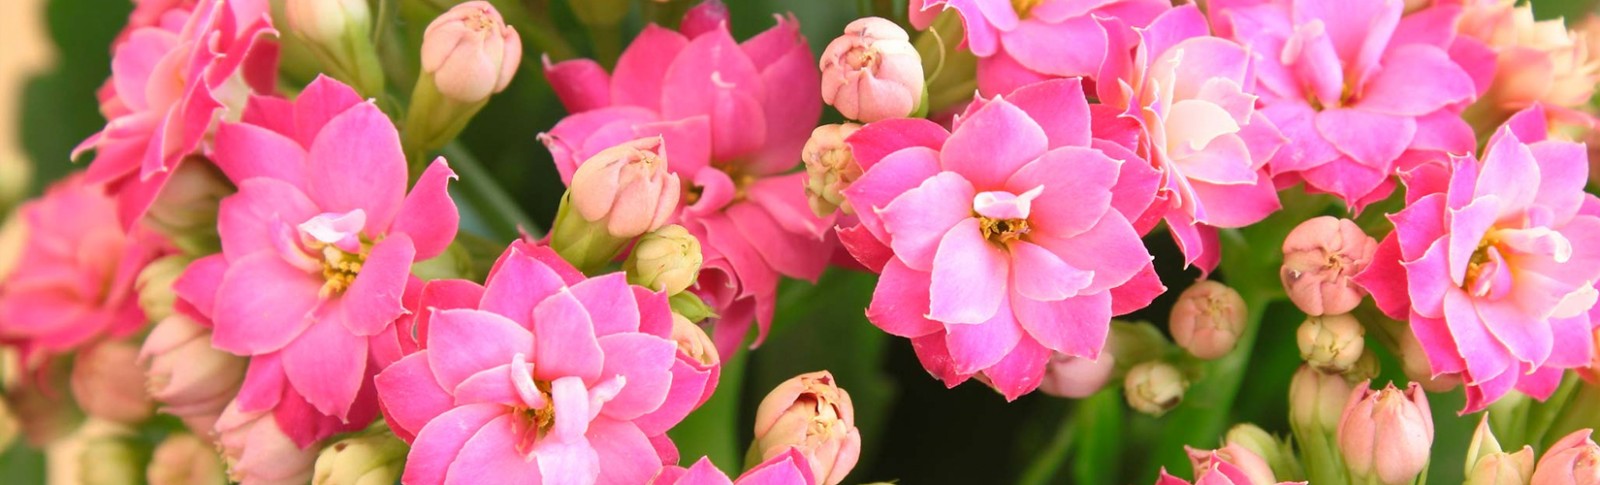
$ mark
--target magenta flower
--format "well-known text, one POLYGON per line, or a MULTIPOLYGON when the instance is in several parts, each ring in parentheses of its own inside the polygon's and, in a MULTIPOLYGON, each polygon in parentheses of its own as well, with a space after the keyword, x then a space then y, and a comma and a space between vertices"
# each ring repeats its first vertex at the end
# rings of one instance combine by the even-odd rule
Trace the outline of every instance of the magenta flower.
POLYGON ((109 120, 104 129, 82 142, 73 152, 74 159, 91 149, 97 153, 86 174, 90 183, 107 184, 117 199, 119 218, 124 227, 131 227, 143 216, 185 156, 202 152, 217 118, 237 120, 250 92, 271 93, 276 82, 277 50, 266 2, 258 0, 197 1, 192 11, 175 2, 142 1, 133 20, 150 25, 131 29, 113 50, 112 77, 101 91, 101 113, 109 120))
POLYGON ((620 272, 586 280, 547 248, 517 243, 498 262, 475 305, 465 309, 429 309, 425 348, 387 367, 376 380, 387 417, 401 436, 414 436, 403 479, 411 484, 482 483, 509 476, 523 477, 529 483, 643 484, 665 464, 676 460, 676 449, 664 433, 710 394, 674 372, 679 353, 671 337, 673 320, 664 294, 628 285, 620 272))
POLYGON ((637 138, 662 136, 670 171, 691 185, 672 222, 685 226, 702 244, 704 263, 694 291, 720 313, 713 336, 722 355, 730 356, 743 343, 752 322, 760 322, 756 345, 763 339, 774 312, 776 287, 780 276, 816 280, 829 261, 831 242, 825 237, 833 220, 812 215, 803 190, 806 173, 792 171, 821 111, 818 96, 796 94, 820 92, 819 72, 794 17, 779 18, 778 25, 740 44, 728 33, 725 10, 719 11, 720 4, 710 1, 690 11, 681 33, 649 25, 621 56, 614 73, 608 74, 592 60, 578 60, 546 65, 546 75, 571 114, 542 137, 565 181, 570 181, 578 165, 599 151, 637 138))
POLYGON ((911 0, 908 9, 912 25, 925 31, 942 11, 953 9, 960 15, 965 37, 962 44, 978 57, 977 75, 980 92, 986 96, 1004 94, 1031 83, 1052 78, 1097 76, 1105 57, 1105 48, 1115 35, 1126 35, 1122 32, 1107 32, 1095 18, 1113 18, 1134 26, 1143 27, 1160 13, 1172 7, 1166 0, 1099 0, 1086 2, 1069 0, 911 0))
POLYGON ((1142 307, 1164 290, 1154 273, 1150 257, 1129 218, 1143 212, 1155 190, 1153 172, 1115 145, 1089 138, 1089 108, 1077 79, 1040 82, 1003 97, 975 101, 949 132, 925 120, 891 120, 867 125, 848 140, 866 173, 843 192, 860 217, 861 226, 840 231, 841 240, 863 264, 883 273, 867 312, 869 319, 887 333, 910 338, 925 367, 951 387, 979 374, 1011 400, 1038 387, 1052 352, 1097 360, 1112 316, 1142 307))
MULTIPOLYGON (((362 101, 351 88, 327 78, 318 78, 293 102, 275 98, 253 98, 243 123, 223 123, 216 136, 216 163, 240 188, 221 202, 218 225, 223 252, 194 263, 209 268, 195 275, 191 294, 216 291, 197 305, 215 324, 214 347, 253 359, 240 398, 243 412, 257 412, 290 388, 321 415, 343 418, 373 411, 353 407, 377 370, 369 365, 369 338, 381 333, 406 312, 401 302, 413 262, 435 257, 454 239, 459 215, 445 188, 453 173, 441 158, 427 169, 408 196, 406 162, 395 127, 374 104, 362 101)), ((280 422, 285 431, 300 440, 303 429, 280 422)))
MULTIPOLYGON (((1129 35, 1138 43, 1132 48, 1113 34, 1097 88, 1102 102, 1125 111, 1121 115, 1136 122, 1140 133, 1134 148, 1164 175, 1151 216, 1164 218, 1188 262, 1208 272, 1220 261, 1216 227, 1240 227, 1257 222, 1279 208, 1275 185, 1265 170, 1267 162, 1285 141, 1276 128, 1255 106, 1256 90, 1251 56, 1244 47, 1224 39, 1207 36, 1208 26, 1198 8, 1188 5, 1164 12, 1147 27, 1129 35)), ((1107 19, 1105 25, 1113 31, 1131 30, 1107 19)))
POLYGON ((796 449, 791 449, 786 453, 780 454, 753 467, 732 481, 707 458, 703 457, 687 469, 675 466, 664 467, 648 484, 653 485, 814 485, 818 483, 815 479, 804 455, 796 449))
POLYGON ((1478 92, 1470 73, 1450 55, 1455 10, 1442 7, 1428 9, 1402 17, 1403 2, 1382 0, 1331 2, 1312 0, 1276 0, 1263 2, 1237 2, 1240 6, 1219 5, 1210 14, 1219 31, 1225 30, 1256 55, 1257 93, 1262 111, 1290 141, 1267 165, 1281 187, 1303 180, 1309 190, 1334 194, 1356 209, 1387 196, 1394 188, 1390 175, 1420 161, 1473 150, 1474 134, 1459 116, 1462 108, 1473 100, 1478 92))
POLYGON ((1493 136, 1481 160, 1454 156, 1448 164, 1423 165, 1404 178, 1411 201, 1405 209, 1389 216, 1396 229, 1380 243, 1370 267, 1357 277, 1388 316, 1409 322, 1436 376, 1459 373, 1467 388, 1466 413, 1480 410, 1513 388, 1542 399, 1554 392, 1564 369, 1586 367, 1595 350, 1590 336, 1596 322, 1590 315, 1598 293, 1593 285, 1600 279, 1600 248, 1588 243, 1600 239, 1600 200, 1583 192, 1588 168, 1581 144, 1547 140, 1543 111, 1537 107, 1517 114, 1493 136))
POLYGON ((0 254, 0 343, 17 347, 24 365, 31 371, 51 357, 69 352, 98 339, 128 336, 144 327, 147 321, 134 288, 136 276, 149 263, 171 250, 162 239, 140 228, 126 234, 117 223, 115 201, 105 194, 105 186, 88 183, 81 173, 54 183, 41 198, 20 205, 5 232, 18 231, 5 237, 21 237, 12 254, 0 254))

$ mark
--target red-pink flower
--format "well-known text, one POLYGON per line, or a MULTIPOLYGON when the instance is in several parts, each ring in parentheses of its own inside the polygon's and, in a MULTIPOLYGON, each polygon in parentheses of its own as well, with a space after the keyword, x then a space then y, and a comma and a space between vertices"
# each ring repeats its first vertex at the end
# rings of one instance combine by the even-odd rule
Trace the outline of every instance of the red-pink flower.
POLYGON ((828 264, 831 242, 825 237, 833 221, 812 215, 803 189, 806 173, 792 171, 821 111, 819 72, 794 17, 780 18, 777 26, 739 44, 728 33, 726 13, 717 2, 706 2, 690 12, 680 33, 650 24, 622 55, 614 72, 607 74, 594 60, 576 60, 546 65, 546 76, 571 114, 540 138, 551 152, 564 180, 570 181, 578 164, 601 150, 638 138, 662 136, 670 170, 690 185, 673 221, 685 227, 702 242, 704 264, 694 291, 720 313, 713 336, 722 355, 731 355, 744 341, 751 323, 759 321, 758 345, 764 337, 774 312, 776 287, 780 276, 814 280, 828 264))
POLYGON ((777 455, 753 467, 732 481, 707 458, 703 457, 687 469, 675 466, 664 467, 648 484, 653 485, 813 485, 817 483, 807 462, 805 456, 796 449, 791 449, 789 452, 777 455))
POLYGON ((0 342, 19 348, 25 366, 31 370, 53 356, 68 352, 99 338, 129 336, 147 323, 134 288, 136 276, 150 262, 170 250, 160 238, 140 228, 126 234, 117 223, 115 201, 105 194, 105 186, 88 183, 81 173, 57 182, 40 198, 18 207, 13 223, 20 225, 23 241, 14 264, 0 278, 0 342))
POLYGON ((403 480, 412 484, 485 483, 491 477, 519 476, 531 483, 644 483, 665 464, 676 460, 676 449, 664 434, 710 394, 700 381, 676 372, 682 356, 671 337, 673 322, 665 295, 627 284, 622 273, 586 279, 547 248, 520 243, 512 246, 496 265, 476 301, 461 309, 428 308, 425 348, 390 365, 376 379, 387 418, 402 437, 414 436, 403 480))
POLYGON ((1004 94, 1027 84, 1053 78, 1098 76, 1109 40, 1125 32, 1109 32, 1101 27, 1095 18, 1113 18, 1134 26, 1144 27, 1160 13, 1172 7, 1167 0, 1096 0, 1092 1, 1052 0, 1015 1, 1009 0, 911 0, 908 9, 911 22, 917 29, 927 29, 942 11, 954 9, 960 16, 965 36, 961 43, 978 57, 977 73, 979 89, 986 96, 1004 94))
POLYGON ((1235 1, 1214 3, 1210 13, 1215 27, 1248 47, 1257 60, 1255 72, 1261 110, 1290 140, 1267 165, 1280 186, 1303 180, 1311 191, 1333 193, 1356 209, 1387 196, 1393 188, 1392 173, 1418 162, 1473 150, 1474 134, 1458 114, 1478 93, 1473 76, 1463 64, 1477 64, 1452 58, 1456 8, 1436 7, 1402 16, 1403 2, 1383 0, 1357 0, 1338 2, 1310 0, 1235 1))
POLYGON ((1164 289, 1155 276, 1149 255, 1129 218, 1144 212, 1154 192, 1155 174, 1149 167, 1115 144, 1090 139, 1089 108, 1077 79, 1043 81, 998 98, 976 100, 948 131, 925 120, 891 120, 867 125, 848 140, 866 173, 843 192, 860 217, 861 226, 840 231, 840 239, 863 264, 883 273, 866 314, 883 331, 910 339, 927 370, 952 387, 979 373, 1011 400, 1038 387, 1052 351, 1095 360, 1102 350, 1111 316, 1142 307, 1164 289))
POLYGON ((265 0, 223 0, 197 2, 192 10, 171 2, 142 2, 133 20, 150 25, 133 29, 114 48, 111 78, 101 90, 101 113, 109 120, 104 129, 82 142, 74 151, 74 158, 91 149, 97 153, 86 174, 91 183, 106 184, 117 199, 117 214, 124 227, 131 227, 144 215, 178 165, 189 155, 203 152, 217 118, 237 120, 251 91, 270 93, 276 81, 277 48, 265 0))
POLYGON ((1600 239, 1600 200, 1583 192, 1588 168, 1581 144, 1547 140, 1543 111, 1537 107, 1517 114, 1492 137, 1482 158, 1452 157, 1448 164, 1425 165, 1406 175, 1408 207, 1390 216, 1396 229, 1379 245, 1371 266, 1358 277, 1388 316, 1408 321, 1432 367, 1432 375, 1460 374, 1467 387, 1466 413, 1480 410, 1513 388, 1541 399, 1550 395, 1559 383, 1563 369, 1586 367, 1595 350, 1590 335, 1595 323, 1590 314, 1596 303, 1595 281, 1600 280, 1600 239))
MULTIPOLYGON (((369 364, 369 338, 382 333, 406 312, 401 302, 413 262, 435 257, 454 239, 459 215, 445 188, 454 175, 441 158, 428 168, 407 195, 407 168, 397 131, 376 105, 361 100, 351 88, 327 78, 318 78, 294 101, 254 97, 242 123, 224 123, 217 131, 216 163, 239 187, 239 192, 222 200, 218 217, 223 253, 198 260, 180 281, 180 294, 215 324, 212 342, 217 348, 253 358, 240 396, 242 412, 254 412, 303 397, 317 416, 351 420, 374 413, 370 379, 378 370, 369 364)), ((305 423, 286 423, 279 413, 279 425, 302 446, 327 435, 305 423)))

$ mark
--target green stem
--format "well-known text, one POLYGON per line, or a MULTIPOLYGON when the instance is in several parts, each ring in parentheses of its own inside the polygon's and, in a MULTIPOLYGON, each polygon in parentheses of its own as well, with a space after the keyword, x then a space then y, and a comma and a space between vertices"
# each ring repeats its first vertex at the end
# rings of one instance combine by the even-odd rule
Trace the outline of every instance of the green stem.
POLYGON ((1526 434, 1527 441, 1537 449, 1543 449, 1543 446, 1551 442, 1556 437, 1547 435, 1552 427, 1563 414, 1585 412, 1575 409, 1569 405, 1570 398, 1574 395, 1580 384, 1579 379, 1575 373, 1567 373, 1558 389, 1545 402, 1532 405, 1529 412, 1529 427, 1526 434))
POLYGON ((744 421, 739 418, 739 408, 749 352, 742 351, 723 361, 718 385, 712 397, 702 406, 669 431, 685 463, 691 463, 702 456, 709 457, 719 469, 728 471, 730 475, 737 475, 736 471, 743 469, 743 452, 739 438, 739 427, 744 421))
POLYGON ((493 181, 493 176, 465 148, 456 143, 451 143, 443 148, 443 153, 455 171, 460 175, 460 179, 465 187, 460 192, 475 206, 481 209, 480 213, 485 216, 496 236, 510 240, 518 236, 522 230, 537 234, 540 230, 503 189, 493 181))
MULTIPOLYGON (((1050 483, 1057 474, 1062 464, 1067 461, 1067 455, 1072 447, 1075 435, 1077 415, 1070 410, 1061 416, 1057 429, 1050 442, 1036 454, 1033 460, 1024 471, 1021 478, 1018 482, 1019 485, 1044 485, 1050 483)), ((1074 403, 1070 400, 1063 400, 1062 404, 1070 408, 1074 403)))

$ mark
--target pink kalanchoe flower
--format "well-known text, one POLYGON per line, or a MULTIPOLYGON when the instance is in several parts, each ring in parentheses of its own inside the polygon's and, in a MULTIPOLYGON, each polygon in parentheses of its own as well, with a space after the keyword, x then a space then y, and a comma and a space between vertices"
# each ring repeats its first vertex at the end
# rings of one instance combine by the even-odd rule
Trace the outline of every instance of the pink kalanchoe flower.
POLYGON ((703 390, 674 372, 679 348, 672 338, 673 322, 665 295, 627 284, 622 272, 586 279, 546 247, 514 244, 492 270, 476 304, 466 309, 429 309, 426 348, 400 359, 376 377, 387 418, 400 431, 414 436, 403 480, 411 484, 483 483, 491 477, 521 476, 530 483, 643 484, 665 464, 676 460, 676 449, 664 433, 701 402, 703 390))
POLYGON ((1547 140, 1543 111, 1537 107, 1518 113, 1492 137, 1482 158, 1453 157, 1448 165, 1422 166, 1405 177, 1409 206, 1389 217, 1396 229, 1380 243, 1370 267, 1357 277, 1389 317, 1408 321, 1432 367, 1432 375, 1460 374, 1467 388, 1466 413, 1480 410, 1514 388, 1541 399, 1553 393, 1564 369, 1585 367, 1595 351, 1590 335, 1596 321, 1590 315, 1596 300, 1595 282, 1600 279, 1600 237, 1600 214, 1582 210, 1600 202, 1583 192, 1588 168, 1581 144, 1547 140))
MULTIPOLYGON (((218 348, 253 359, 240 396, 242 412, 255 412, 281 403, 289 393, 309 403, 317 415, 346 419, 375 412, 369 382, 378 369, 369 364, 369 338, 382 333, 406 311, 401 302, 413 262, 438 256, 454 239, 459 215, 445 188, 454 175, 442 159, 434 162, 407 195, 407 165, 396 129, 374 104, 362 101, 351 88, 327 78, 318 78, 293 102, 275 98, 254 97, 242 123, 224 123, 217 131, 216 163, 239 187, 239 192, 222 200, 218 217, 223 253, 198 260, 190 269, 180 292, 215 323, 212 344, 218 348)), ((282 422, 287 417, 279 414, 280 426, 303 446, 324 432, 282 422)))
POLYGON ((136 276, 149 263, 171 250, 163 240, 140 228, 126 234, 116 222, 116 201, 105 194, 104 186, 91 184, 79 173, 56 183, 40 198, 20 205, 13 219, 23 237, 14 262, 0 262, 8 268, 0 278, 0 342, 18 348, 25 368, 33 371, 51 357, 75 350, 97 339, 127 336, 145 326, 146 318, 139 305, 135 285, 136 276))
POLYGON ((1313 316, 1349 313, 1365 298, 1367 292, 1352 280, 1371 263, 1378 242, 1367 235, 1352 220, 1321 216, 1300 223, 1288 234, 1283 244, 1283 264, 1280 269, 1280 279, 1290 299, 1303 313, 1313 316))
POLYGON ((703 457, 687 469, 675 466, 664 467, 648 484, 653 485, 814 485, 818 483, 815 479, 804 455, 794 448, 788 452, 777 455, 753 467, 732 481, 707 458, 703 457))
POLYGON ((778 25, 740 44, 728 32, 725 10, 719 2, 706 2, 688 13, 681 32, 648 25, 621 57, 610 75, 594 61, 583 59, 546 65, 546 76, 571 114, 540 138, 549 149, 564 180, 570 181, 578 165, 599 151, 637 138, 663 136, 669 169, 688 184, 673 222, 684 226, 703 243, 704 264, 694 291, 720 313, 713 336, 722 355, 731 355, 743 343, 752 322, 760 322, 756 345, 763 339, 774 312, 776 287, 780 276, 815 280, 828 264, 832 242, 826 236, 833 219, 813 216, 803 189, 806 173, 792 171, 821 111, 821 100, 812 94, 820 91, 819 73, 794 17, 779 17, 778 25))
POLYGON ((114 47, 112 77, 101 91, 101 113, 109 120, 104 129, 82 142, 73 152, 74 159, 91 149, 97 153, 86 174, 90 182, 105 184, 117 198, 117 214, 124 227, 131 227, 143 216, 180 163, 191 154, 203 153, 217 118, 238 120, 249 92, 271 93, 276 82, 277 50, 265 0, 225 0, 197 2, 192 10, 156 2, 135 12, 147 17, 161 10, 154 24, 127 32, 126 39, 114 47))
POLYGON ((1309 190, 1334 194, 1356 209, 1387 196, 1393 189, 1392 174, 1418 161, 1444 157, 1445 153, 1466 153, 1474 148, 1474 135, 1458 114, 1478 93, 1473 76, 1451 54, 1455 10, 1441 6, 1402 16, 1403 2, 1386 0, 1357 0, 1346 2, 1311 0, 1231 1, 1212 5, 1212 23, 1255 53, 1258 102, 1262 112, 1290 140, 1267 165, 1280 186, 1304 180, 1309 190))
POLYGON ((841 240, 864 265, 883 273, 866 315, 887 333, 910 338, 925 367, 951 387, 979 374, 1011 400, 1038 387, 1053 352, 1095 360, 1100 355, 1112 316, 1141 308, 1164 289, 1153 273, 1151 258, 1129 218, 1144 212, 1154 192, 1154 172, 1116 145, 1090 139, 1089 108, 1077 79, 1038 82, 1006 96, 976 100, 948 133, 927 120, 891 120, 867 125, 849 139, 865 174, 843 192, 860 217, 860 226, 840 231, 841 240))
POLYGON ((1004 94, 1025 85, 1046 79, 1081 76, 1092 77, 1098 75, 1110 36, 1126 35, 1122 32, 1108 32, 1098 24, 1096 18, 1114 18, 1133 26, 1143 27, 1160 13, 1172 7, 1167 0, 1099 0, 1086 2, 1070 0, 910 0, 908 11, 912 24, 919 29, 927 29, 943 10, 954 10, 961 17, 964 35, 963 45, 979 58, 977 69, 979 91, 986 96, 1004 94))
POLYGON ((1155 485, 1285 485, 1298 484, 1303 485, 1307 482, 1268 482, 1252 481, 1251 477, 1238 466, 1223 459, 1215 457, 1214 453, 1201 463, 1196 459, 1196 479, 1192 482, 1177 477, 1170 474, 1163 468, 1155 485))
MULTIPOLYGON (((1256 106, 1255 82, 1250 53, 1242 46, 1225 39, 1209 36, 1205 19, 1196 6, 1188 5, 1167 11, 1137 33, 1113 19, 1101 19, 1108 31, 1129 31, 1133 46, 1120 35, 1112 35, 1097 89, 1101 101, 1138 125, 1138 137, 1133 149, 1162 173, 1162 185, 1147 217, 1164 218, 1188 262, 1209 273, 1220 260, 1216 227, 1234 228, 1258 222, 1280 207, 1266 163, 1285 141, 1276 128, 1256 106)), ((1100 130, 1114 130, 1114 122, 1096 126, 1100 130)))

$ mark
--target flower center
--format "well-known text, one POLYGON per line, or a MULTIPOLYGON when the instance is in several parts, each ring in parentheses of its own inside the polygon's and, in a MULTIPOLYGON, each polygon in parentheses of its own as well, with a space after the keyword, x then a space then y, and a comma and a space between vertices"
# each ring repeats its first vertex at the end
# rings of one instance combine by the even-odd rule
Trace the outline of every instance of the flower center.
POLYGON ((532 380, 534 386, 542 405, 535 406, 525 405, 513 407, 513 416, 519 418, 512 423, 518 428, 513 433, 521 438, 517 440, 517 452, 524 454, 531 453, 533 447, 540 437, 545 436, 551 432, 555 422, 555 405, 551 390, 552 386, 550 382, 539 380, 532 380))
POLYGON ((1009 219, 997 219, 986 217, 980 217, 980 229, 985 239, 998 244, 1003 244, 1019 239, 1029 232, 1029 225, 1026 219, 1015 218, 1009 219))
POLYGON ((1473 253, 1469 261, 1462 288, 1474 297, 1493 299, 1498 299, 1506 295, 1511 288, 1511 272, 1494 237, 1485 237, 1473 253))
POLYGON ((847 51, 843 59, 847 65, 856 70, 864 70, 875 71, 881 59, 880 53, 875 49, 865 46, 857 46, 847 51))
POLYGON ((1031 230, 1028 220, 1031 210, 1031 202, 1043 192, 1044 186, 1039 186, 1020 194, 1004 191, 993 191, 977 193, 973 200, 973 212, 980 222, 980 229, 985 239, 998 244, 1004 244, 1021 238, 1031 230))
POLYGON ((1013 7, 1019 18, 1027 18, 1030 11, 1033 8, 1044 2, 1046 0, 1012 0, 1013 7))
POLYGON ((323 297, 334 296, 342 293, 352 285, 366 261, 373 243, 363 240, 360 243, 360 251, 353 253, 344 251, 333 245, 318 242, 313 244, 313 250, 320 250, 322 257, 321 264, 322 272, 325 282, 320 292, 323 297))

